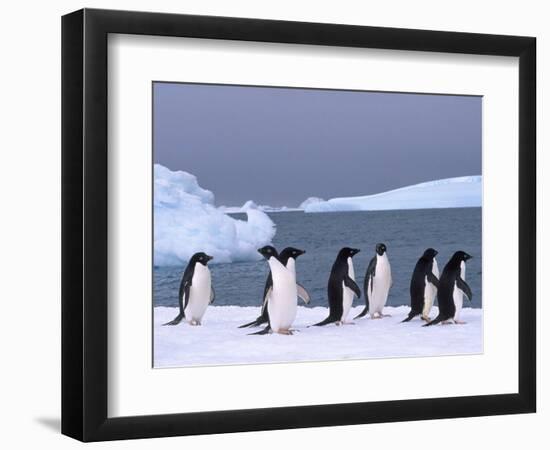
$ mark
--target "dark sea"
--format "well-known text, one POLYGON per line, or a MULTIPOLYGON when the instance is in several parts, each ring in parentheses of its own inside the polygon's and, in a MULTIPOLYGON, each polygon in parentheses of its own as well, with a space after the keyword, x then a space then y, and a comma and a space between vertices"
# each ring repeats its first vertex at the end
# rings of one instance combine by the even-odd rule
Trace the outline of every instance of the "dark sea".
MULTIPOLYGON (((437 259, 440 272, 455 251, 462 250, 474 256, 466 265, 466 280, 473 292, 472 306, 478 308, 482 306, 482 284, 481 208, 452 208, 445 209, 318 213, 288 212, 268 213, 278 228, 273 243, 279 251, 288 246, 304 249, 306 253, 297 259, 297 279, 309 292, 312 299, 311 306, 327 306, 326 290, 329 274, 336 255, 341 247, 347 246, 362 249, 353 259, 357 281, 362 291, 365 272, 369 261, 374 254, 375 245, 379 242, 385 243, 392 270, 393 286, 389 294, 387 306, 410 305, 409 287, 411 276, 416 262, 426 248, 433 247, 439 252, 437 259)), ((210 265, 216 295, 215 305, 260 306, 269 264, 264 259, 253 262, 246 262, 210 265)), ((156 267, 154 271, 154 305, 177 307, 177 294, 184 267, 156 267)), ((246 220, 246 214, 233 214, 235 218, 246 220)), ((355 306, 363 303, 362 299, 353 301, 355 306)), ((466 298, 464 307, 471 306, 466 298)))

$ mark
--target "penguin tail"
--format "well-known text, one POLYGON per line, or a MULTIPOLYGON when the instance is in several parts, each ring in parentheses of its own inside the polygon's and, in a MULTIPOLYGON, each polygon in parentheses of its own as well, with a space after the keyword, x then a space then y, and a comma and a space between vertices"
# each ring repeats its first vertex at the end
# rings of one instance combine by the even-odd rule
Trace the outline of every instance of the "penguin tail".
POLYGON ((411 321, 418 313, 411 311, 408 316, 408 317, 401 321, 401 323, 403 323, 411 321))
POLYGON ((361 313, 354 318, 355 319, 363 317, 368 313, 369 308, 370 307, 366 306, 365 307, 361 313))
POLYGON ((179 314, 176 318, 169 322, 163 324, 163 326, 171 325, 176 325, 180 323, 185 317, 185 315, 183 314, 179 314))
POLYGON ((259 331, 254 333, 250 333, 249 335, 265 335, 270 333, 271 332, 271 328, 269 324, 267 327, 262 330, 259 331))
POLYGON ((440 315, 438 315, 435 319, 423 325, 423 327, 432 326, 430 325, 435 325, 443 321, 444 320, 442 316, 440 315))
POLYGON ((262 324, 261 317, 259 317, 253 321, 239 326, 238 328, 245 328, 258 326, 262 324))
POLYGON ((335 321, 337 320, 330 316, 327 317, 327 318, 320 322, 312 325, 310 326, 323 326, 332 323, 337 322, 335 321))

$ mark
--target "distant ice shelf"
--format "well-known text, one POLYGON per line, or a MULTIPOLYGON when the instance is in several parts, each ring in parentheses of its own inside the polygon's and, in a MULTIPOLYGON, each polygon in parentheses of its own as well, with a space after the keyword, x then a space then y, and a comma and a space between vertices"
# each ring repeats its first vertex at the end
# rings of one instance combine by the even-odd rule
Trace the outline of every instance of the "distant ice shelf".
POLYGON ((450 178, 426 182, 372 195, 334 198, 327 200, 312 197, 304 201, 301 206, 306 213, 345 211, 394 210, 469 207, 480 207, 482 203, 482 175, 450 178))

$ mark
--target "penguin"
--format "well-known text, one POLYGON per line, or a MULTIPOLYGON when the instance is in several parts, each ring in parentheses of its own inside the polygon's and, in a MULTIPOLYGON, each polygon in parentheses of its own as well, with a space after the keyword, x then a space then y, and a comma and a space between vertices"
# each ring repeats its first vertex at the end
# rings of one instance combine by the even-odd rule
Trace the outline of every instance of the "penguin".
POLYGON ((424 321, 429 321, 429 313, 435 297, 439 283, 438 279, 439 273, 435 256, 439 253, 432 248, 428 248, 418 260, 415 266, 412 276, 410 285, 411 309, 408 316, 401 322, 408 322, 419 314, 424 321))
POLYGON ((364 294, 366 306, 360 314, 355 319, 365 316, 370 311, 371 319, 390 317, 389 315, 384 315, 383 312, 392 283, 391 267, 387 255, 387 246, 383 243, 378 243, 375 248, 375 256, 371 259, 366 272, 364 283, 364 294))
POLYGON ((361 250, 347 247, 345 247, 340 250, 332 267, 328 282, 328 292, 329 316, 325 319, 313 326, 323 326, 332 323, 338 325, 347 324, 346 320, 352 305, 354 296, 360 298, 361 294, 360 290, 354 279, 355 276, 352 258, 361 250))
MULTIPOLYGON (((272 276, 270 272, 267 278, 264 288, 261 314, 255 320, 246 324, 239 326, 239 328, 253 327, 261 325, 268 322, 267 299, 267 294, 272 284, 272 276)), ((305 254, 305 250, 302 250, 291 247, 286 247, 279 255, 279 259, 283 265, 284 265, 296 275, 296 270, 295 266, 296 260, 299 256, 305 254)), ((310 295, 304 287, 297 283, 298 295, 307 305, 310 301, 310 295)))
POLYGON ((439 313, 437 317, 423 326, 429 326, 437 324, 441 322, 446 323, 455 317, 456 309, 454 301, 453 294, 456 288, 467 296, 471 301, 472 297, 471 289, 461 276, 461 269, 462 263, 472 258, 470 255, 462 251, 456 251, 445 266, 439 280, 439 285, 437 297, 438 299, 439 313))
POLYGON ((177 317, 164 325, 178 325, 184 318, 191 326, 201 325, 202 318, 208 305, 214 302, 215 298, 215 292, 211 283, 211 275, 207 263, 214 258, 202 252, 198 252, 192 256, 183 274, 179 289, 178 297, 179 303, 179 313, 177 317))
POLYGON ((267 260, 270 267, 272 278, 272 284, 267 293, 266 298, 269 323, 265 329, 259 332, 251 334, 266 334, 271 332, 288 335, 292 335, 291 326, 295 319, 297 311, 297 307, 298 289, 296 283, 295 273, 284 265, 280 260, 276 249, 271 246, 264 246, 257 251, 267 260))
MULTIPOLYGON (((456 324, 466 324, 466 322, 460 320, 460 314, 462 309, 463 303, 463 292, 455 286, 453 293, 453 299, 455 306, 455 314, 453 319, 456 324)), ((462 260, 461 265, 460 277, 465 281, 465 262, 462 260)))

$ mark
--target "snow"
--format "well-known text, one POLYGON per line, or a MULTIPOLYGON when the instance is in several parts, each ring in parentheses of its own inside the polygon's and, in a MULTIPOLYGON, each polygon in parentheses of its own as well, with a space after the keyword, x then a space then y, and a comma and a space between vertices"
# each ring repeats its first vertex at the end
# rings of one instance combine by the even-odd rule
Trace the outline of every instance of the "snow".
POLYGON ((275 234, 275 225, 262 210, 250 208, 246 210, 247 220, 237 220, 225 214, 214 205, 214 193, 200 187, 195 176, 183 171, 174 172, 159 164, 155 164, 154 169, 154 264, 158 266, 185 264, 195 252, 202 251, 215 257, 212 263, 222 263, 261 259, 256 249, 270 243, 275 234))
POLYGON ((482 202, 482 176, 465 176, 438 180, 422 183, 372 195, 353 197, 347 197, 335 198, 324 201, 313 197, 306 200, 301 205, 307 213, 320 212, 347 211, 388 210, 443 208, 466 207, 480 207, 482 202))
MULTIPOLYGON (((177 316, 178 308, 158 307, 154 308, 154 367, 175 367, 205 365, 245 364, 302 361, 403 357, 437 356, 463 354, 478 354, 483 352, 482 320, 483 316, 482 309, 464 308, 461 318, 468 323, 464 325, 437 325, 430 327, 422 327, 423 322, 416 318, 407 323, 400 323, 411 309, 407 306, 386 307, 383 312, 393 317, 374 320, 366 318, 356 320, 355 325, 314 327, 307 327, 324 319, 328 314, 327 307, 299 307, 294 327, 296 331, 292 336, 273 334, 252 336, 247 334, 263 329, 259 328, 240 329, 236 327, 257 317, 260 307, 218 306, 209 306, 203 319, 202 326, 194 327, 182 322, 179 326, 161 326, 177 316)), ((354 317, 363 309, 362 305, 351 309, 350 317, 354 317)), ((436 317, 438 308, 434 306, 430 316, 436 317)))

